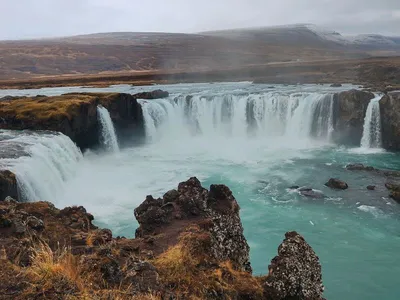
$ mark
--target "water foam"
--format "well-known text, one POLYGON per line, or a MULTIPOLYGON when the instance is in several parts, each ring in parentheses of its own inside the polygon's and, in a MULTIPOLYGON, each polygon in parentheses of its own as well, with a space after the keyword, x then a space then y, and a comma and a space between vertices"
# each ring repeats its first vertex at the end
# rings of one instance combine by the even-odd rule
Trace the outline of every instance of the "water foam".
POLYGON ((100 139, 103 145, 108 151, 113 152, 119 152, 119 147, 115 129, 110 115, 108 110, 102 106, 100 104, 97 108, 98 118, 100 124, 101 130, 101 135, 100 139))
POLYGON ((371 100, 367 108, 366 115, 364 121, 363 133, 361 141, 361 148, 367 149, 370 148, 376 148, 378 149, 382 147, 381 136, 381 118, 380 113, 379 102, 382 97, 380 94, 371 100))
POLYGON ((16 174, 19 192, 21 200, 26 201, 34 201, 41 200, 52 201, 58 193, 62 193, 64 189, 66 181, 72 177, 76 170, 78 163, 82 158, 82 153, 76 145, 72 142, 70 138, 60 133, 46 132, 26 132, 0 131, 1 142, 1 148, 5 148, 18 146, 20 150, 20 156, 16 155, 16 158, 4 158, 0 159, 0 164, 2 168, 10 170, 16 174))

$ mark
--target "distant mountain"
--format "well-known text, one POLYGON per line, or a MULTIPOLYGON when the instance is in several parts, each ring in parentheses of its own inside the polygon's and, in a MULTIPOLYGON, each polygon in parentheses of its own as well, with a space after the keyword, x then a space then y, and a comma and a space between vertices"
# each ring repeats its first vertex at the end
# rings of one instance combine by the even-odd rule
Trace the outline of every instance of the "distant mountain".
POLYGON ((311 24, 300 24, 295 25, 215 31, 196 34, 124 32, 101 33, 59 38, 19 41, 0 41, 0 79, 11 79, 61 75, 109 74, 127 72, 163 70, 192 72, 193 71, 220 70, 248 66, 282 63, 290 63, 348 59, 387 55, 400 55, 400 37, 387 37, 379 35, 361 35, 354 37, 346 37, 337 32, 323 29, 311 24))

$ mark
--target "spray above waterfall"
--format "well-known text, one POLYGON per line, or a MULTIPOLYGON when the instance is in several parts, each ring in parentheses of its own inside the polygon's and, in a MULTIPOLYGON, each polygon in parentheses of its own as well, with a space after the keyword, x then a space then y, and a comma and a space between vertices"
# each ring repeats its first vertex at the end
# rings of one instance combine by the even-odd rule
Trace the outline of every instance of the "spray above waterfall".
POLYGON ((381 120, 379 102, 383 95, 378 95, 371 100, 367 108, 366 115, 364 121, 363 133, 361 141, 361 148, 381 148, 382 145, 381 140, 381 120))
POLYGON ((108 151, 113 152, 117 152, 119 151, 119 147, 117 138, 114 126, 110 115, 108 110, 102 106, 100 104, 97 108, 98 118, 100 125, 101 132, 101 136, 100 139, 103 145, 107 150, 108 151))

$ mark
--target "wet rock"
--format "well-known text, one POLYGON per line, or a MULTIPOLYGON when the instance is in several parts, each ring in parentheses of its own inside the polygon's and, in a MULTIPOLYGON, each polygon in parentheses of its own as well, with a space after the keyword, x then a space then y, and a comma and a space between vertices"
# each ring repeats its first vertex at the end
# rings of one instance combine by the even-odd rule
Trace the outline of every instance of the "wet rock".
POLYGON ((166 91, 164 91, 159 89, 149 92, 144 92, 133 95, 136 99, 144 99, 149 100, 154 99, 165 98, 169 97, 169 93, 166 91))
POLYGON ((292 190, 298 189, 301 187, 294 185, 296 186, 292 186, 288 188, 292 190))
POLYGON ((379 102, 380 108, 380 112, 382 117, 381 120, 382 144, 385 149, 394 150, 400 150, 400 92, 394 92, 386 94, 379 102))
POLYGON ((278 255, 271 262, 269 266, 269 274, 264 284, 264 293, 266 299, 315 299, 323 299, 323 295, 324 287, 322 281, 322 273, 319 259, 309 244, 305 241, 303 237, 296 232, 288 232, 285 239, 278 249, 278 255))
POLYGON ((308 187, 304 187, 297 189, 301 192, 308 192, 313 191, 313 189, 308 187))
POLYGON ((398 182, 387 182, 386 184, 385 182, 385 187, 389 190, 393 191, 400 192, 400 183, 398 182))
POLYGON ((321 199, 325 198, 325 195, 321 192, 314 190, 311 190, 307 191, 300 191, 300 194, 306 197, 316 199, 321 199))
POLYGON ((326 186, 331 188, 334 189, 339 189, 344 190, 348 188, 348 184, 345 182, 335 178, 331 178, 327 183, 325 183, 326 186))
POLYGON ((371 191, 372 191, 376 189, 376 186, 372 185, 368 185, 370 186, 367 186, 367 189, 371 191))
POLYGON ((350 164, 346 166, 347 171, 348 170, 355 171, 371 171, 376 170, 373 167, 369 166, 364 166, 363 164, 357 163, 355 164, 350 164))
POLYGON ((342 87, 342 84, 338 83, 334 83, 329 86, 331 87, 342 87))
POLYGON ((9 196, 15 199, 18 199, 17 183, 15 174, 8 170, 0 170, 0 201, 2 201, 7 197, 9 196))
POLYGON ((359 143, 362 137, 365 114, 370 101, 370 100, 374 98, 374 94, 369 92, 354 90, 346 91, 335 94, 334 98, 336 110, 336 114, 334 127, 334 131, 332 137, 334 142, 341 144, 359 146, 359 143))
POLYGON ((400 191, 392 191, 389 196, 391 198, 397 202, 400 203, 400 191))

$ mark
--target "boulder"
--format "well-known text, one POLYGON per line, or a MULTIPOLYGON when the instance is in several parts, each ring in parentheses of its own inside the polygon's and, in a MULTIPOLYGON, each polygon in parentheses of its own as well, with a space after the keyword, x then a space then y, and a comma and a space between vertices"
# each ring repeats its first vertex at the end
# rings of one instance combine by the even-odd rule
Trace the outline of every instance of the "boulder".
POLYGON ((304 299, 314 300, 323 299, 323 295, 324 287, 322 281, 322 273, 319 259, 309 244, 305 241, 303 237, 296 232, 289 232, 285 234, 285 239, 278 249, 278 256, 272 259, 269 269, 269 273, 264 284, 264 293, 265 299, 304 299))
POLYGON ((300 194, 306 197, 316 199, 321 199, 325 198, 325 196, 322 192, 314 190, 310 189, 312 190, 306 191, 300 191, 300 194))
POLYGON ((342 84, 338 83, 334 83, 329 86, 331 87, 342 87, 342 84))
POLYGON ((369 102, 374 98, 374 94, 369 92, 354 90, 346 91, 335 94, 334 98, 335 104, 335 114, 334 131, 332 137, 336 143, 358 146, 362 137, 364 120, 369 102))
POLYGON ((367 186, 367 189, 371 191, 372 191, 376 189, 376 186, 372 185, 368 185, 370 186, 367 186))
POLYGON ((381 125, 382 139, 382 143, 384 148, 389 150, 393 150, 397 151, 400 150, 400 92, 393 92, 385 95, 380 101, 381 125))
POLYGON ((343 190, 348 189, 348 184, 345 182, 335 178, 331 178, 326 184, 325 182, 325 186, 329 187, 333 189, 339 189, 343 190))
POLYGON ((390 192, 389 197, 396 201, 396 202, 400 203, 400 191, 391 191, 391 194, 390 192))
POLYGON ((6 197, 11 197, 15 199, 18 199, 18 194, 16 177, 15 174, 8 170, 0 170, 0 201, 2 201, 6 199, 6 197))

